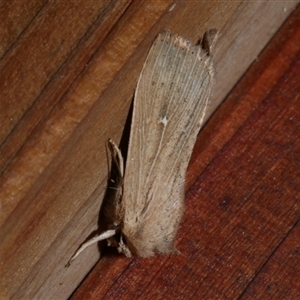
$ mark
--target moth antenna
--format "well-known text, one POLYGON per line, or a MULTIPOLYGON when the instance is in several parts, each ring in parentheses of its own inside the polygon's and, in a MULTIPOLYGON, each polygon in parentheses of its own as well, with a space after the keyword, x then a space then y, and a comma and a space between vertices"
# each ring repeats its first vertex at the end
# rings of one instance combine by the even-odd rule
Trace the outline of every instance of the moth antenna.
POLYGON ((72 256, 69 260, 66 266, 67 268, 71 263, 84 249, 93 244, 98 242, 99 241, 109 238, 115 235, 116 234, 116 230, 115 229, 113 230, 108 230, 93 238, 89 240, 80 246, 79 248, 72 256))

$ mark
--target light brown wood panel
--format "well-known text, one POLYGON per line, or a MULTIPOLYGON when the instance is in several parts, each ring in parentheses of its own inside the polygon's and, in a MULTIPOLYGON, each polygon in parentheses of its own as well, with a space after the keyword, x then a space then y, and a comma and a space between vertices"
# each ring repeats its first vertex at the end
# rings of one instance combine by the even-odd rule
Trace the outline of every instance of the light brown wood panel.
POLYGON ((105 145, 108 138, 120 141, 134 91, 135 84, 145 58, 153 40, 159 31, 166 30, 183 35, 195 44, 207 29, 214 27, 221 31, 215 57, 218 80, 209 116, 223 99, 296 6, 298 2, 254 2, 150 1, 114 2, 77 1, 73 2, 49 2, 31 23, 14 46, 13 51, 8 51, 1 62, 2 74, 7 80, 2 81, 0 104, 2 137, 6 139, 1 146, 1 233, 1 291, 3 298, 19 299, 26 298, 42 298, 63 299, 69 296, 99 258, 99 252, 97 246, 87 250, 69 268, 65 268, 66 262, 77 247, 97 226, 98 214, 105 190, 108 170, 105 145))
MULTIPOLYGON (((85 5, 76 1, 64 2, 66 1, 57 1, 50 2, 42 8, 19 38, 17 43, 10 49, 2 59, 1 66, 0 95, 2 108, 0 117, 1 121, 0 142, 2 143, 14 127, 39 96, 42 91, 64 62, 95 21, 98 16, 102 14, 108 4, 108 0, 104 1, 87 1, 85 5)), ((9 32, 5 35, 9 36, 9 32)))
MULTIPOLYGON (((114 2, 109 5, 102 11, 84 37, 76 46, 68 58, 59 69, 52 80, 47 85, 42 87, 39 95, 32 105, 27 110, 18 123, 9 134, 4 142, 0 146, 1 155, 0 158, 0 172, 2 173, 12 161, 17 152, 22 148, 26 140, 32 133, 39 123, 44 121, 58 102, 62 99, 76 78, 85 68, 96 50, 102 45, 105 40, 106 36, 131 2, 123 1, 121 2, 114 2)), ((1 106, 5 111, 5 103, 1 102, 1 106)), ((17 94, 14 103, 20 100, 17 94)), ((30 84, 35 85, 34 80, 30 84)), ((17 105, 15 108, 18 109, 17 105)))
POLYGON ((0 6, 0 44, 0 58, 2 58, 5 54, 12 46, 12 45, 17 43, 18 38, 26 28, 39 12, 46 4, 46 1, 42 0, 36 1, 31 1, 25 4, 24 6, 24 2, 17 0, 13 0, 9 1, 1 1, 0 6))

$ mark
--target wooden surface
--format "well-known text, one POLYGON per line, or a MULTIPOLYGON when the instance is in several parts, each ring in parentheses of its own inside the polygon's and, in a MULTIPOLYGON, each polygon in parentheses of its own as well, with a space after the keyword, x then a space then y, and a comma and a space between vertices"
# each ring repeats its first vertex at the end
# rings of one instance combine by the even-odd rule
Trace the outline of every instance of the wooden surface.
MULTIPOLYGON (((235 84, 296 6, 297 2, 268 2, 106 1, 60 1, 56 2, 34 1, 27 5, 15 0, 0 3, 0 77, 0 133, 1 267, 1 299, 65 299, 70 296, 98 259, 100 254, 97 246, 87 250, 68 268, 64 268, 67 260, 82 241, 97 228, 98 214, 106 187, 107 167, 105 144, 108 138, 120 141, 132 99, 137 77, 153 40, 159 31, 166 29, 185 36, 195 43, 208 28, 216 27, 220 32, 215 57, 218 80, 209 116, 235 84)), ((178 247, 182 253, 178 256, 128 260, 112 251, 107 252, 73 296, 74 299, 98 299, 102 297, 128 299, 142 295, 146 298, 216 298, 233 299, 237 297, 271 299, 279 295, 279 299, 298 299, 296 276, 299 271, 299 237, 299 181, 299 143, 296 137, 299 132, 299 113, 296 108, 299 82, 299 45, 299 9, 294 14, 292 25, 277 37, 275 44, 263 55, 212 118, 199 136, 190 165, 187 180, 187 209, 178 237, 178 247)))

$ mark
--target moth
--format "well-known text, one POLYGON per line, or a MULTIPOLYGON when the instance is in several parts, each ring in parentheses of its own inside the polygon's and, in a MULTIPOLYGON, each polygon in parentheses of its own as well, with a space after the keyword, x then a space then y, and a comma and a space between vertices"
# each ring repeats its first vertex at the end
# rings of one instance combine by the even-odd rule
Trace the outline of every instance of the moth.
POLYGON ((165 32, 160 33, 152 45, 139 77, 135 94, 128 153, 125 173, 122 154, 113 141, 108 141, 113 160, 118 168, 117 192, 113 200, 108 203, 105 211, 108 227, 106 231, 83 244, 72 257, 71 261, 88 246, 101 240, 107 239, 109 245, 117 247, 118 251, 129 257, 133 255, 148 257, 158 254, 165 254, 176 253, 175 238, 184 210, 184 187, 186 171, 195 142, 208 108, 215 80, 215 74, 213 62, 211 56, 211 49, 216 39, 217 32, 214 28, 205 34, 200 45, 193 46, 190 42, 180 36, 165 32))

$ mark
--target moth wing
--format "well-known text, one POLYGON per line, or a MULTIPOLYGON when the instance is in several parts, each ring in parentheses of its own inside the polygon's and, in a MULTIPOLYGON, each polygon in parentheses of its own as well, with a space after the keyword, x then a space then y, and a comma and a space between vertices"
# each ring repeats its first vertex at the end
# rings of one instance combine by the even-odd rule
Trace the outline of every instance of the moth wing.
POLYGON ((175 250, 174 240, 183 211, 184 203, 184 185, 186 171, 195 141, 203 121, 208 105, 214 82, 214 71, 211 59, 200 46, 193 46, 181 37, 165 32, 159 34, 149 53, 138 81, 135 97, 124 183, 123 203, 125 211, 123 230, 128 245, 135 254, 146 257, 159 253, 169 253, 175 250))

